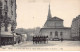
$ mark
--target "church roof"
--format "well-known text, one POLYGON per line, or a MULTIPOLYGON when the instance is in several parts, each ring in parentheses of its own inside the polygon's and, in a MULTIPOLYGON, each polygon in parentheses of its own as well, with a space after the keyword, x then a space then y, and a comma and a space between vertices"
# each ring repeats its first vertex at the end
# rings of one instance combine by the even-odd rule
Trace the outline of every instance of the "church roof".
POLYGON ((61 28, 41 28, 40 31, 42 30, 49 29, 49 30, 52 29, 69 29, 70 31, 71 27, 63 27, 61 28))
POLYGON ((55 17, 48 19, 48 21, 63 21, 63 19, 61 19, 55 16, 55 17))

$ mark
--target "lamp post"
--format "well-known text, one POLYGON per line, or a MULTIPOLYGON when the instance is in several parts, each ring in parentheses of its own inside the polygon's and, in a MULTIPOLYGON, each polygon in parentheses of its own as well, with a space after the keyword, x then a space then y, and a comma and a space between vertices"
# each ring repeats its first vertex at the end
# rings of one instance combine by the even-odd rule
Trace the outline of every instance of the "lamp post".
POLYGON ((60 35, 61 37, 61 41, 63 41, 63 33, 61 31, 60 35))
POLYGON ((11 29, 13 36, 13 46, 14 44, 14 35, 15 25, 15 21, 12 21, 12 25, 11 29))
POLYGON ((1 46, 1 19, 0 21, 0 48, 1 46))
MULTIPOLYGON (((1 46, 1 25, 3 21, 2 12, 2 7, 0 7, 0 48, 1 46)), ((1 3, 1 2, 0 1, 0 3, 1 3)))
POLYGON ((80 26, 79 28, 79 42, 80 40, 80 26))
POLYGON ((14 47, 14 30, 13 26, 11 28, 12 34, 12 36, 13 34, 12 43, 14 47))
POLYGON ((11 29, 13 37, 12 39, 13 41, 13 47, 14 45, 14 23, 15 25, 14 21, 12 21, 12 25, 11 29))
MULTIPOLYGON (((0 19, 0 48, 1 46, 1 25, 3 21, 4 20, 0 19)), ((1 19, 1 15, 0 17, 1 19)))

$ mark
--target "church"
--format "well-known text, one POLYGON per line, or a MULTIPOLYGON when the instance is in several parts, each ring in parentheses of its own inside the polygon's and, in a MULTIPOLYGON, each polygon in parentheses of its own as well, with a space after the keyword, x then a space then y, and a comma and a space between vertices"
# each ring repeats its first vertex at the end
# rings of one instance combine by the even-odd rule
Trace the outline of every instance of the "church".
POLYGON ((64 27, 63 23, 64 21, 64 20, 60 18, 55 16, 56 17, 52 17, 50 8, 50 4, 49 7, 47 19, 45 23, 43 28, 40 29, 40 32, 42 36, 48 36, 49 38, 49 40, 53 40, 57 38, 58 39, 60 40, 62 38, 65 40, 70 40, 71 38, 71 28, 69 27, 64 27))

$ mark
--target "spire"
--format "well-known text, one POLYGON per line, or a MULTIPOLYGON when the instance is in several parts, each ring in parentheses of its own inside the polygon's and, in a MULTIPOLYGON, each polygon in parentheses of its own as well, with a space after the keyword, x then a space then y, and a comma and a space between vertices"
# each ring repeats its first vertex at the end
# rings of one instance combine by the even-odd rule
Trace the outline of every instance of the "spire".
POLYGON ((50 4, 49 2, 49 8, 48 13, 47 20, 51 18, 52 16, 51 15, 50 4))

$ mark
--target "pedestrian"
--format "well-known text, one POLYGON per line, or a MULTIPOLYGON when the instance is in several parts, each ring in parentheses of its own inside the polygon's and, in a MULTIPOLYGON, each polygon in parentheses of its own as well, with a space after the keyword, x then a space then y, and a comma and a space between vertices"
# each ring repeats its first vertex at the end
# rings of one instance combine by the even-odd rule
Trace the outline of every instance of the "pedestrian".
POLYGON ((33 40, 34 44, 36 44, 36 38, 35 36, 33 40))
POLYGON ((33 37, 33 45, 34 43, 34 35, 33 37))
POLYGON ((46 37, 44 35, 43 37, 44 45, 46 41, 46 37))
POLYGON ((35 38, 35 44, 37 44, 37 35, 35 38))
POLYGON ((42 40, 44 40, 42 35, 41 37, 41 42, 43 45, 44 41, 42 40))
POLYGON ((41 40, 40 36, 38 36, 39 40, 39 45, 41 40))
POLYGON ((40 35, 40 45, 42 42, 42 37, 40 35))
POLYGON ((61 43, 63 40, 63 38, 61 38, 61 43))
POLYGON ((39 36, 37 36, 37 44, 39 44, 40 38, 39 40, 39 36))
POLYGON ((48 36, 46 36, 46 40, 48 44, 48 36))

